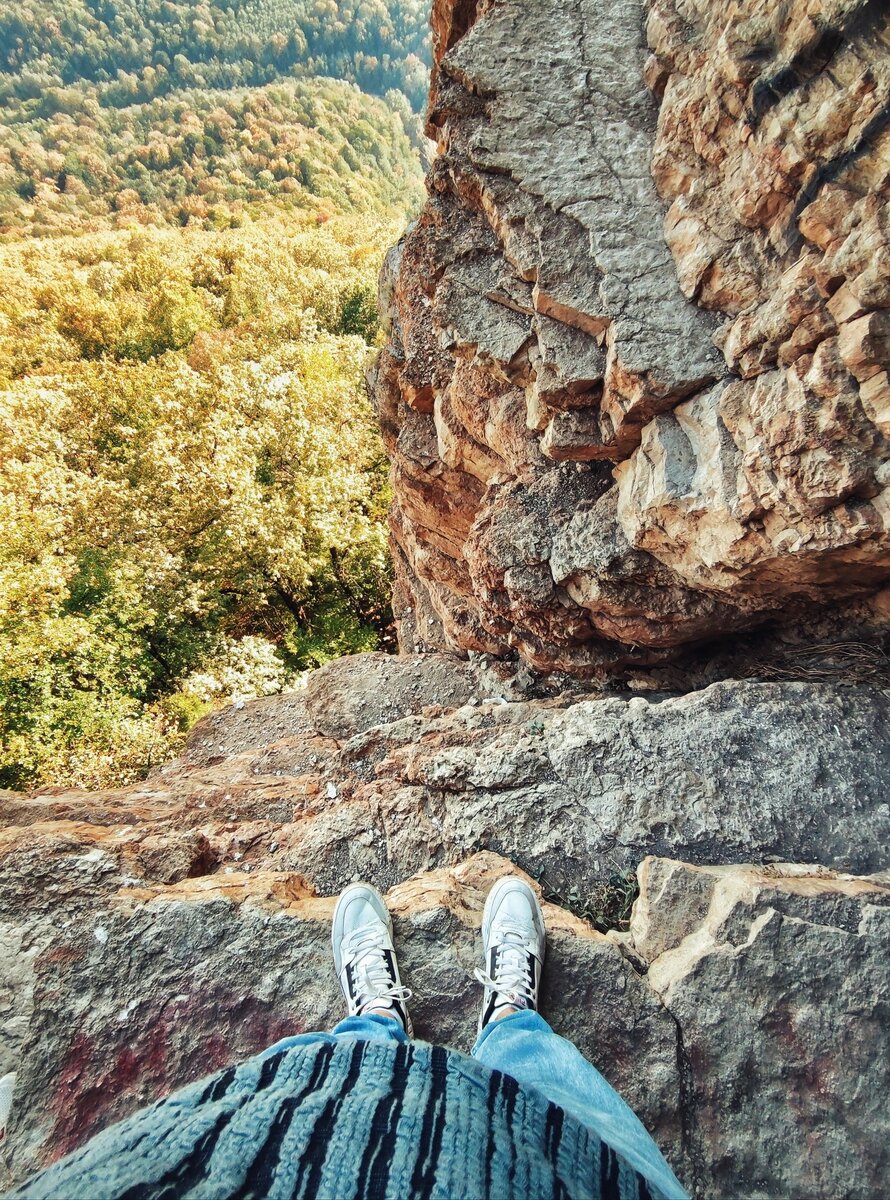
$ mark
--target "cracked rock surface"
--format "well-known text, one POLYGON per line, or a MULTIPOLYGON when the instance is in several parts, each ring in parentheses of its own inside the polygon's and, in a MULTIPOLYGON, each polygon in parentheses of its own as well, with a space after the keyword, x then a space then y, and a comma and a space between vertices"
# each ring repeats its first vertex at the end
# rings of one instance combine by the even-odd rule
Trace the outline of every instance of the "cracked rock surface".
POLYGON ((19 1077, 0 1167, 1 1189, 152 1099, 295 1032, 332 1025, 343 1012, 327 946, 334 896, 349 880, 369 879, 386 892, 419 1036, 469 1048, 480 998, 472 977, 486 892, 505 871, 524 870, 542 890, 549 933, 542 1011, 629 1099, 695 1197, 883 1199, 888 1171, 890 728, 888 495, 890 254, 887 214, 890 13, 877 0, 432 0, 434 62, 428 130, 438 145, 421 219, 387 258, 380 288, 387 339, 371 381, 393 473, 392 546, 402 656, 353 655, 311 674, 302 690, 225 709, 199 722, 182 757, 124 790, 0 793, 0 1073, 19 1077))
POLYGON ((422 217, 388 259, 381 294, 389 339, 371 380, 393 470, 392 532, 402 646, 519 653, 532 667, 590 676, 661 661, 682 645, 770 622, 801 627, 822 611, 881 591, 890 573, 888 533, 890 309, 887 179, 890 172, 890 12, 878 3, 681 3, 677 0, 437 0, 433 15, 436 55, 428 129, 438 146, 422 217))
POLYGON ((223 710, 200 723, 183 758, 124 790, 93 794, 49 789, 29 796, 6 793, 0 808, 0 1073, 16 1068, 18 1084, 5 1155, 10 1181, 79 1144, 92 1133, 158 1095, 296 1031, 331 1026, 342 1010, 327 946, 334 895, 349 880, 368 877, 387 892, 419 1036, 469 1048, 479 1000, 472 976, 484 898, 495 877, 522 869, 543 886, 550 937, 543 1008, 559 1032, 571 1037, 635 1106, 686 1184, 700 1196, 879 1196, 886 1170, 887 1121, 879 1077, 886 1054, 888 887, 879 874, 890 829, 886 694, 873 688, 801 683, 723 682, 690 694, 624 698, 570 690, 544 695, 494 661, 366 655, 328 664, 301 692, 223 710), (597 905, 604 885, 637 872, 640 891, 628 927, 597 905))

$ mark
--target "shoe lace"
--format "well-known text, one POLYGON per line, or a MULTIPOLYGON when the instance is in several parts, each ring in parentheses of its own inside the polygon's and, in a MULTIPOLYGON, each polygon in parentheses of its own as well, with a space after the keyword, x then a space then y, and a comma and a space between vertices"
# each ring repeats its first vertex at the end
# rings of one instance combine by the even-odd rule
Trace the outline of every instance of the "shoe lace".
POLYGON ((531 951, 527 939, 520 929, 504 926, 498 931, 502 940, 496 949, 493 976, 478 968, 474 972, 474 976, 485 988, 493 990, 505 1003, 524 1008, 534 1003, 534 990, 530 958, 531 951))
POLYGON ((383 999, 388 999, 406 1002, 413 996, 410 989, 395 983, 384 955, 386 948, 384 936, 378 925, 369 924, 355 929, 343 945, 344 961, 354 967, 354 982, 357 1013, 362 1014, 383 999))

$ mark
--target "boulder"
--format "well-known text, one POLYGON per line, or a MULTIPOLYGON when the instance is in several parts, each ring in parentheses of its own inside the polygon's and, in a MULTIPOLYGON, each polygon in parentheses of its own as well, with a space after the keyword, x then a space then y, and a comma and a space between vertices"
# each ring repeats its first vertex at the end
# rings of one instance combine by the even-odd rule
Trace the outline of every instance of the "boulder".
POLYGON ((693 1187, 705 1195, 762 1198, 784 1196, 881 1196, 890 1166, 890 1119, 884 1099, 890 1031, 885 1017, 890 990, 890 888, 879 880, 839 875, 821 868, 786 864, 700 868, 664 859, 647 859, 639 869, 641 892, 631 919, 628 942, 647 965, 646 982, 677 1023, 683 1142, 693 1187))
MULTIPOLYGON (((886 962, 890 888, 880 882, 804 866, 702 868, 651 857, 639 867, 639 893, 628 932, 603 935, 566 909, 544 902, 549 946, 541 1008, 558 1032, 573 1040, 635 1107, 688 1187, 700 1195, 788 1196, 879 1196, 885 1178, 888 1128, 882 1085, 888 993, 886 962)), ((15 1177, 51 1160, 150 1100, 294 1033, 331 1027, 343 1014, 328 947, 333 898, 318 897, 298 874, 240 871, 145 886, 134 884, 82 905, 62 888, 44 911, 3 923, 3 989, 16 988, 19 1011, 0 1022, 0 1055, 18 1074, 10 1142, 15 1177)), ((418 1036, 470 1050, 481 996, 471 974, 480 954, 479 930, 485 897, 495 879, 516 867, 496 854, 481 852, 454 868, 420 872, 387 893, 404 980, 415 993, 411 1006, 418 1036)))
POLYGON ((373 392, 393 470, 392 530, 402 648, 518 653, 533 668, 593 678, 647 669, 688 645, 765 624, 806 631, 814 610, 841 612, 884 587, 890 573, 888 525, 888 213, 887 200, 890 13, 881 5, 823 4, 816 19, 803 0, 765 10, 762 5, 688 4, 673 0, 492 0, 474 5, 442 1, 434 17, 436 58, 427 127, 439 150, 428 176, 428 204, 388 265, 381 294, 389 340, 373 376, 373 392))

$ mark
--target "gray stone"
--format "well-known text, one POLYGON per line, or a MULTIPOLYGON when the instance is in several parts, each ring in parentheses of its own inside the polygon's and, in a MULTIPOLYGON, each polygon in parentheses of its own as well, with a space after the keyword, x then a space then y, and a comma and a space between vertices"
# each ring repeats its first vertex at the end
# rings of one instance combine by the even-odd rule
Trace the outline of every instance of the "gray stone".
MULTIPOLYGON (((282 1037, 307 1030, 331 1028, 345 1013, 330 958, 330 919, 334 901, 316 899, 295 876, 268 874, 207 877, 161 888, 125 890, 92 910, 87 921, 40 925, 32 919, 24 929, 25 940, 40 944, 39 955, 20 956, 16 986, 27 987, 36 998, 15 1024, 0 1022, 0 1072, 15 1064, 19 1075, 9 1139, 11 1181, 80 1144, 92 1133, 176 1087, 258 1051, 282 1037)), ((542 1001, 557 1030, 576 1042, 637 1107, 682 1171, 673 1117, 678 1102, 674 1023, 614 945, 569 914, 548 904, 550 972, 542 1001), (596 1026, 588 1018, 594 1006, 600 1016, 596 1026)), ((511 865, 493 855, 478 855, 456 870, 421 875, 389 893, 403 976, 416 995, 411 1007, 417 1035, 470 1051, 482 993, 471 974, 479 961, 481 912, 489 887, 511 865)))
MULTIPOLYGON (((696 868, 674 860, 646 859, 629 932, 601 935, 563 909, 545 903, 549 945, 541 1008, 556 1030, 575 1042, 632 1104, 694 1195, 880 1197, 887 1167, 888 1123, 884 1102, 889 980, 886 968, 890 888, 875 881, 804 866, 696 868)), ((58 920, 68 910, 63 892, 44 916, 32 913, 17 927, 13 975, 5 959, 3 983, 29 996, 23 1012, 0 1020, 0 1069, 16 1066, 19 1077, 8 1146, 11 1182, 160 1094, 264 1048, 283 1035, 332 1026, 343 1012, 330 958, 328 929, 334 900, 316 898, 298 876, 279 872, 237 873, 120 890, 78 920, 58 920)), ((480 992, 470 976, 480 954, 479 926, 486 893, 511 863, 483 852, 454 868, 421 873, 390 890, 387 898, 418 1036, 469 1049, 474 1039, 480 992)))
POLYGON ((226 707, 201 720, 191 732, 187 748, 178 763, 163 767, 164 774, 181 764, 192 766, 206 765, 285 738, 315 731, 325 736, 345 738, 376 725, 417 713, 430 704, 454 707, 465 703, 484 686, 473 667, 458 658, 442 655, 395 656, 383 653, 340 657, 307 676, 303 689, 226 707))
POLYGON ((648 860, 640 870, 641 894, 632 917, 630 943, 648 962, 647 982, 677 1022, 686 1152, 692 1183, 701 1194, 758 1198, 793 1196, 878 1197, 884 1193, 890 1161, 890 1122, 886 1102, 890 1029, 886 1017, 890 995, 890 889, 874 882, 801 866, 696 868, 664 860, 648 860))
MULTIPOLYGON (((393 508, 403 648, 420 625, 425 647, 519 653, 534 669, 599 679, 663 665, 671 649, 693 644, 703 658, 715 652, 709 642, 757 626, 809 633, 815 619, 839 617, 875 596, 888 580, 888 271, 890 236, 886 198, 890 16, 881 5, 824 4, 817 22, 804 0, 770 8, 658 0, 489 0, 475 4, 436 0, 433 17, 435 54, 429 125, 439 152, 429 172, 427 205, 405 241, 400 268, 383 282, 393 330, 376 375, 375 397, 393 467, 393 508), (624 568, 602 574, 597 562, 552 562, 552 586, 544 576, 548 558, 515 564, 526 519, 557 532, 569 518, 584 545, 587 523, 624 568), (529 497, 544 474, 563 484, 567 462, 597 480, 614 469, 620 500, 608 510, 542 504, 560 488, 543 483, 534 513, 516 514, 518 491, 529 497), (421 463, 401 435, 420 396, 436 415, 437 451, 421 463), (419 486, 438 503, 416 504, 419 486), (509 402, 491 384, 511 387, 509 402)), ((876 642, 888 628, 883 611, 866 621, 866 637, 876 642)))

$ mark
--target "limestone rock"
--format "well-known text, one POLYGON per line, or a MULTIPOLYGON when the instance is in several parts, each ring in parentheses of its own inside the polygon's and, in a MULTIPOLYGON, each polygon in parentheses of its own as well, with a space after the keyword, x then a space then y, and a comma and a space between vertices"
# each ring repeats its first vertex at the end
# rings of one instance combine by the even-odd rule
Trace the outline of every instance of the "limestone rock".
POLYGON ((220 709, 200 721, 190 733, 188 745, 181 759, 160 769, 160 775, 183 766, 207 766, 280 740, 307 734, 342 740, 373 727, 419 713, 428 708, 454 708, 495 693, 519 698, 527 693, 532 677, 505 664, 477 659, 471 662, 446 654, 407 655, 395 656, 379 652, 347 656, 332 661, 306 676, 300 689, 220 709))
POLYGON ((428 122, 440 150, 429 174, 427 207, 387 267, 382 295, 390 339, 372 379, 393 469, 392 533, 397 570, 397 611, 403 648, 518 653, 536 669, 599 675, 662 662, 674 647, 771 622, 802 624, 812 611, 878 591, 890 573, 887 498, 889 412, 887 175, 890 19, 884 5, 832 3, 815 12, 802 0, 767 11, 750 0, 733 7, 633 0, 441 2, 434 9, 436 59, 428 122))
POLYGON ((372 726, 420 712, 426 705, 441 704, 451 707, 467 702, 478 690, 478 680, 469 664, 445 655, 395 657, 380 652, 337 659, 307 676, 300 690, 221 709, 201 721, 192 732, 182 762, 191 765, 206 765, 284 738, 314 732, 326 737, 345 738, 372 726))
POLYGON ((399 660, 368 654, 329 665, 292 696, 250 702, 202 723, 183 758, 126 789, 93 794, 55 789, 0 800, 0 1073, 18 1071, 6 1152, 12 1180, 161 1093, 298 1030, 331 1026, 341 1012, 327 946, 333 895, 355 877, 386 886, 419 1034, 468 1048, 479 998, 471 979, 485 894, 496 876, 518 867, 542 882, 550 935, 543 1010, 634 1104, 686 1183, 700 1194, 795 1195, 800 1146, 807 1142, 807 1195, 838 1195, 858 1159, 861 1196, 879 1196, 885 1140, 874 1079, 887 978, 878 937, 890 890, 876 878, 852 879, 835 871, 874 872, 886 865, 890 785, 887 697, 881 690, 825 684, 725 682, 685 695, 607 696, 570 690, 547 695, 542 681, 485 658, 464 662, 437 655, 399 660), (565 906, 610 924, 602 897, 650 852, 688 861, 646 860, 630 929, 601 934, 565 906), (790 857, 822 867, 788 867, 790 857))
POLYGON ((647 963, 646 985, 661 998, 679 1028, 678 1056, 684 1100, 685 1149, 696 1183, 706 1195, 783 1196, 880 1196, 890 1165, 890 1121, 884 1101, 890 1033, 885 1017, 890 990, 890 887, 806 866, 698 868, 667 860, 649 859, 640 868, 641 893, 631 920, 629 944, 647 963))
MULTIPOLYGON (((18 1017, 0 1024, 0 1053, 5 1060, 14 1046, 20 1065, 10 1141, 17 1176, 81 1143, 92 1133, 173 1088, 263 1048, 287 1034, 332 1027, 344 1012, 330 957, 330 920, 335 900, 318 898, 297 875, 266 872, 187 879, 175 884, 119 889, 74 922, 52 922, 70 910, 63 892, 42 922, 32 914, 18 930, 29 952, 3 955, 3 987, 28 988, 31 1003, 18 1017)), ((643 1113, 669 1153, 680 1153, 673 1115, 678 1104, 674 1021, 613 944, 570 913, 546 904, 551 972, 543 996, 557 1029, 574 1038, 643 1113), (587 1018, 595 1004, 603 1025, 594 1028, 587 1018)), ((388 893, 404 979, 418 994, 411 1010, 418 1035, 470 1050, 481 994, 471 975, 480 953, 479 929, 485 898, 494 880, 512 867, 494 854, 477 854, 456 869, 425 873, 408 880, 388 893)))
POLYGON ((883 692, 863 687, 749 682, 724 682, 685 696, 570 696, 508 703, 501 698, 378 725, 341 742, 313 731, 242 753, 210 767, 172 766, 141 783, 106 793, 46 792, 7 801, 0 812, 10 828, 0 835, 12 888, 7 903, 27 905, 36 880, 51 888, 62 862, 81 863, 68 885, 84 896, 109 893, 127 880, 168 883, 209 873, 280 870, 298 873, 320 892, 333 893, 352 878, 367 877, 392 885, 416 871, 458 862, 482 848, 502 853, 526 869, 582 894, 647 854, 667 852, 701 863, 777 858, 821 862, 839 869, 866 872, 881 869, 890 828, 890 748, 887 744, 888 698, 883 692))
MULTIPOLYGON (((651 858, 640 869, 640 892, 628 934, 603 936, 563 909, 545 903, 549 954, 541 1007, 558 1031, 571 1038, 635 1107, 684 1181, 696 1194, 770 1196, 839 1194, 880 1195, 886 1166, 886 1117, 882 1103, 881 1013, 887 1004, 886 943, 890 887, 805 866, 702 868, 651 858)), ((16 1177, 81 1143, 85 1137, 158 1095, 298 1031, 331 1026, 343 1012, 328 953, 332 899, 319 898, 298 875, 278 872, 239 873, 118 889, 71 920, 70 897, 60 890, 44 914, 22 913, 4 924, 3 984, 29 996, 18 1017, 0 1022, 0 1052, 20 1064, 11 1132, 16 1177)), ((481 910, 492 881, 513 866, 495 854, 479 853, 456 868, 419 873, 388 892, 404 977, 416 994, 412 1009, 419 1036, 470 1048, 479 998, 470 973, 478 959, 481 910)))

